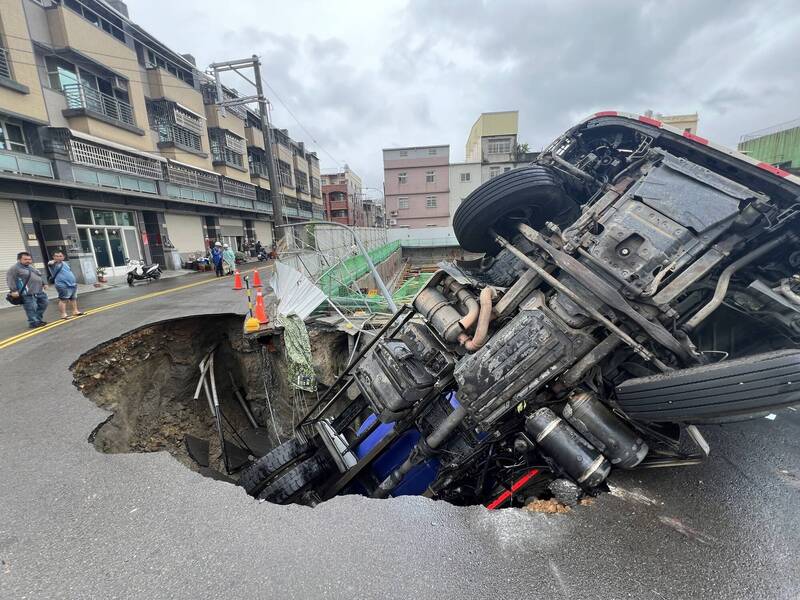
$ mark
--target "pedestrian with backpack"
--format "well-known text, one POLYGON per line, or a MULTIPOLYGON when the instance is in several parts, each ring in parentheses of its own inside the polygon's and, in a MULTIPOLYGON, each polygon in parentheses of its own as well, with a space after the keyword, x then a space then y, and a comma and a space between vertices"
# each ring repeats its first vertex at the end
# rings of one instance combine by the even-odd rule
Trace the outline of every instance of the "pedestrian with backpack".
POLYGON ((27 252, 19 252, 17 256, 17 262, 7 270, 7 284, 10 291, 6 299, 13 304, 22 304, 26 314, 30 328, 36 328, 46 325, 43 316, 48 304, 48 300, 46 292, 47 285, 39 271, 32 266, 32 255, 27 252))
POLYGON ((52 255, 53 260, 48 263, 48 267, 50 274, 50 280, 55 286, 58 293, 58 305, 61 318, 65 320, 71 318, 67 314, 67 303, 69 303, 72 312, 72 316, 80 316, 85 314, 78 309, 77 302, 77 280, 69 265, 65 260, 65 256, 64 252, 60 250, 56 250, 52 255))

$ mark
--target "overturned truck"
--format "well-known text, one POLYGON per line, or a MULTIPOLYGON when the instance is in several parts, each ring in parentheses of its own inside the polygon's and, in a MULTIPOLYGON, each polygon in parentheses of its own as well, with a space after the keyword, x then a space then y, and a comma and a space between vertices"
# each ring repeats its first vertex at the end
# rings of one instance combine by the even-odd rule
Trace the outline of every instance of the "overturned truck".
POLYGON ((378 497, 416 493, 461 504, 509 505, 523 498, 551 493, 560 498, 598 491, 611 470, 685 465, 700 462, 710 450, 696 425, 750 417, 800 400, 800 242, 796 217, 800 208, 800 178, 647 118, 607 111, 593 116, 561 135, 531 165, 505 173, 481 185, 459 206, 454 219, 455 232, 464 249, 485 253, 483 259, 443 265, 410 306, 404 306, 363 348, 299 424, 296 437, 245 467, 239 482, 254 496, 274 502, 312 504, 345 492, 378 497))

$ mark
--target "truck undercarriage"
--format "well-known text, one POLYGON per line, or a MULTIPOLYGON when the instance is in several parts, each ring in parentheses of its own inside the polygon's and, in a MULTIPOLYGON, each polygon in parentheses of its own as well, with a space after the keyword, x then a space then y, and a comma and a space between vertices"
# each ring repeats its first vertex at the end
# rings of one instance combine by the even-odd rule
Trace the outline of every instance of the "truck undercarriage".
POLYGON ((795 218, 799 209, 800 181, 644 118, 602 112, 564 133, 530 165, 490 179, 464 200, 455 215, 454 228, 462 248, 486 254, 477 261, 444 264, 409 306, 404 306, 364 348, 297 426, 297 436, 244 469, 240 483, 254 496, 274 502, 316 503, 343 492, 379 497, 416 493, 461 504, 509 505, 528 497, 574 498, 600 490, 610 470, 675 466, 700 462, 710 451, 697 425, 745 418, 800 401, 800 249, 795 218))

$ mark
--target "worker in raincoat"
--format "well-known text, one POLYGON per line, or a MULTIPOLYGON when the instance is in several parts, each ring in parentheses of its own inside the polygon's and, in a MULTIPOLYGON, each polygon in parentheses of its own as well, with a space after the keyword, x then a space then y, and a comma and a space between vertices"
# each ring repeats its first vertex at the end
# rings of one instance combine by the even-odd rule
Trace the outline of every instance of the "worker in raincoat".
POLYGON ((217 241, 211 249, 209 257, 214 266, 216 275, 218 278, 224 274, 223 269, 223 248, 221 242, 217 241))
POLYGON ((234 272, 235 268, 235 252, 230 248, 228 244, 224 244, 223 247, 222 259, 225 264, 226 274, 230 275, 234 272))

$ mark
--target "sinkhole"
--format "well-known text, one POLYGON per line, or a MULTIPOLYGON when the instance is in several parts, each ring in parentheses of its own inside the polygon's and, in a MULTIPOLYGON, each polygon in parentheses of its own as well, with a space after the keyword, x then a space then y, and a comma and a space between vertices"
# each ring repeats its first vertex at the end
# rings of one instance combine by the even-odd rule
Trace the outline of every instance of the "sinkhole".
MULTIPOLYGON (((325 447, 313 428, 297 426, 322 391, 333 385, 359 347, 358 336, 322 323, 307 324, 313 371, 318 391, 300 391, 288 383, 293 375, 283 334, 276 331, 244 336, 241 316, 231 314, 184 318, 147 325, 102 344, 81 356, 72 366, 74 383, 85 396, 112 414, 88 435, 88 442, 103 453, 140 453, 166 451, 190 470, 215 479, 243 486, 252 496, 275 503, 300 503, 312 506, 335 494, 367 494, 385 475, 388 454, 333 491, 325 483, 339 478, 343 469, 330 459, 336 448, 325 447), (214 362, 202 385, 200 366, 213 352, 214 362), (210 390, 212 370, 214 391, 210 390)), ((553 500, 552 478, 544 471, 527 486, 524 498, 514 497, 503 506, 524 506, 540 512, 562 512, 563 506, 553 500)), ((416 467, 391 495, 424 494, 434 469, 445 463, 446 455, 416 467)), ((481 483, 468 481, 453 487, 453 493, 438 496, 443 500, 460 505, 484 504, 498 493, 496 489, 482 498, 464 501, 464 487, 481 483)), ((419 438, 419 432, 405 432, 388 449, 408 454, 419 438)), ((341 397, 333 413, 342 420, 357 391, 341 397)), ((371 423, 369 417, 352 418, 354 432, 363 432, 371 423)), ((380 443, 360 447, 359 459, 380 443)), ((323 427, 338 426, 335 419, 323 427)), ((375 432, 387 431, 383 424, 375 432)))

